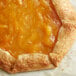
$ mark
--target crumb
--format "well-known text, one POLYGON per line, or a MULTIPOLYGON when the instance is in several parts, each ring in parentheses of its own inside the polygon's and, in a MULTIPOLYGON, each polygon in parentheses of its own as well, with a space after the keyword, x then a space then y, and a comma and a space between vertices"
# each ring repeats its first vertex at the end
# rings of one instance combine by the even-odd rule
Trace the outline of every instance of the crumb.
POLYGON ((62 71, 64 71, 63 67, 61 70, 62 71))

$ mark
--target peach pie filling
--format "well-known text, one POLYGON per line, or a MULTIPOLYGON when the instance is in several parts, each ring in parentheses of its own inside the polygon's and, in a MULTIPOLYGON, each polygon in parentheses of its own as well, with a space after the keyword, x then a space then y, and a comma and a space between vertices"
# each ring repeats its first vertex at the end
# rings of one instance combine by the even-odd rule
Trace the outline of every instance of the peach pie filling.
POLYGON ((52 52, 52 50, 55 44, 57 39, 57 35, 59 30, 59 28, 61 25, 61 21, 59 19, 51 1, 49 0, 0 0, 0 48, 6 50, 12 54, 13 56, 17 56, 21 54, 32 53, 42 53, 47 54, 51 52, 52 52))

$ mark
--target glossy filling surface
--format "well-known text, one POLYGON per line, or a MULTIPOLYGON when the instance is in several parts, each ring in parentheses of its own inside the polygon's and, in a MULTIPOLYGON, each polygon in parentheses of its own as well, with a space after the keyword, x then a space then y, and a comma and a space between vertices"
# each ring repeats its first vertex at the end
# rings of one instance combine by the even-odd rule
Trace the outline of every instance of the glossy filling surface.
POLYGON ((57 35, 59 30, 59 28, 61 25, 61 20, 60 22, 59 18, 56 13, 51 1, 49 0, 0 0, 0 48, 8 51, 14 56, 17 56, 21 54, 32 53, 41 53, 48 54, 53 51, 52 50, 54 46, 57 39, 57 35))

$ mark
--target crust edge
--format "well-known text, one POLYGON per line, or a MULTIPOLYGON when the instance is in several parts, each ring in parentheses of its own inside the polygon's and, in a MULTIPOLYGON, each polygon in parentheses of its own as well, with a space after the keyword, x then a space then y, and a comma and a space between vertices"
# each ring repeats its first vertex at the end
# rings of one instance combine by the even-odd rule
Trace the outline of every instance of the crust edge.
POLYGON ((65 55, 69 50, 71 47, 73 43, 76 39, 75 36, 76 38, 76 11, 74 11, 73 7, 71 5, 70 0, 52 0, 52 1, 54 5, 58 15, 62 22, 62 27, 60 29, 58 37, 58 40, 54 48, 52 53, 50 53, 50 58, 54 65, 57 67, 65 55))
POLYGON ((37 53, 28 54, 18 55, 20 56, 16 59, 12 56, 11 56, 9 52, 8 54, 8 52, 1 49, 0 50, 0 68, 1 68, 9 73, 14 73, 28 71, 38 70, 45 69, 52 69, 56 67, 51 63, 49 58, 48 55, 41 54, 37 53))

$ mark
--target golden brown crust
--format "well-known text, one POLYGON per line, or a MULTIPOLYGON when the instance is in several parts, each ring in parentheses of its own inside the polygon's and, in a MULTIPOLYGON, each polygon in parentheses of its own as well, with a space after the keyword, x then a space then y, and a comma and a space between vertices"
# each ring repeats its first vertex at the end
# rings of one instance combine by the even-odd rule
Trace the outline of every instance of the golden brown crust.
POLYGON ((50 53, 50 56, 51 60, 55 66, 59 66, 58 65, 64 56, 68 51, 71 47, 73 43, 76 38, 75 39, 76 35, 76 14, 74 10, 71 5, 69 0, 52 0, 53 3, 55 7, 59 17, 60 17, 60 18, 62 22, 62 27, 60 29, 58 37, 58 40, 54 48, 53 53, 50 53))
POLYGON ((30 71, 44 69, 54 68, 54 65, 51 63, 49 58, 48 55, 41 54, 37 53, 30 54, 26 54, 18 56, 18 58, 16 59, 12 57, 14 56, 11 56, 8 52, 1 49, 0 50, 0 68, 1 68, 10 73, 22 72, 26 71, 30 71))
POLYGON ((0 68, 4 69, 6 71, 11 73, 12 67, 15 61, 15 60, 8 52, 1 49, 0 50, 0 68))
POLYGON ((36 53, 34 54, 26 54, 19 56, 19 57, 14 66, 13 72, 19 72, 23 71, 21 72, 25 71, 29 71, 36 70, 45 69, 54 68, 53 64, 51 63, 47 55, 40 54, 38 53, 39 54, 36 53))
POLYGON ((44 69, 54 68, 55 66, 59 66, 58 65, 64 56, 70 48, 75 39, 76 35, 76 13, 74 13, 74 11, 70 3, 69 4, 69 0, 52 0, 53 3, 57 12, 57 13, 60 18, 62 22, 62 27, 60 29, 58 37, 58 40, 56 44, 52 53, 51 52, 49 56, 47 55, 37 53, 29 54, 20 55, 17 59, 13 58, 8 52, 1 49, 0 50, 0 68, 1 68, 10 73, 22 72, 26 71, 30 71, 44 69))

